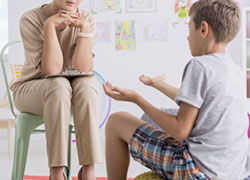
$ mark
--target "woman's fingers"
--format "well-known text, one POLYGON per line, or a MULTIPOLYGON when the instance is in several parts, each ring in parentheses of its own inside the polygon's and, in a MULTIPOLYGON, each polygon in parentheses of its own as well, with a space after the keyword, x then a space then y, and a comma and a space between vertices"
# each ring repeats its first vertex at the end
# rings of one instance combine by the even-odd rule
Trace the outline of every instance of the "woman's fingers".
POLYGON ((55 12, 60 13, 61 13, 68 16, 72 18, 77 18, 75 19, 80 18, 80 13, 75 12, 71 12, 64 10, 59 10, 55 12))

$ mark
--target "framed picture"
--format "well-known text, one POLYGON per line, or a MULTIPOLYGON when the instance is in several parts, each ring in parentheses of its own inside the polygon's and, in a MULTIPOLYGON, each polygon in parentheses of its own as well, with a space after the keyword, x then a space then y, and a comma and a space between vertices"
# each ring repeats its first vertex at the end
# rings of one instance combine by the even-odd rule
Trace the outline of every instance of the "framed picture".
POLYGON ((126 12, 129 13, 139 13, 156 12, 157 10, 157 0, 126 0, 126 12))

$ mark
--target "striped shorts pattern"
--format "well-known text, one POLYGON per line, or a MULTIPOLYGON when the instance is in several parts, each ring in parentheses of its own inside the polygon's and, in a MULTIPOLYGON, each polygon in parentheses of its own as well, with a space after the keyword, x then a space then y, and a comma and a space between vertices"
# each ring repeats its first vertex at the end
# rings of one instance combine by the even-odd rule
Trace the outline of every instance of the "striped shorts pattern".
POLYGON ((149 124, 146 123, 138 127, 134 133, 131 140, 130 145, 130 152, 133 159, 137 161, 143 165, 149 168, 154 172, 159 175, 168 180, 210 180, 199 168, 195 166, 194 162, 189 154, 187 145, 185 143, 181 143, 177 141, 171 137, 166 133, 155 128, 149 124))

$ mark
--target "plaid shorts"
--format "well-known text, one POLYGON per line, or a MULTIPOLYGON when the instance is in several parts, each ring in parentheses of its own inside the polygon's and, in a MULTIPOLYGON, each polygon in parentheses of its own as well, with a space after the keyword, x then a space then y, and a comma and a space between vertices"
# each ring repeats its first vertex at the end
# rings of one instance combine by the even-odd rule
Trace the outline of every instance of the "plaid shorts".
POLYGON ((132 157, 137 161, 143 165, 151 169, 155 173, 161 176, 165 179, 172 180, 209 180, 210 178, 205 175, 195 164, 191 156, 188 151, 188 147, 186 143, 181 143, 177 141, 166 133, 155 128, 151 125, 146 123, 146 124, 141 125, 137 128, 132 137, 130 144, 130 152, 132 157))

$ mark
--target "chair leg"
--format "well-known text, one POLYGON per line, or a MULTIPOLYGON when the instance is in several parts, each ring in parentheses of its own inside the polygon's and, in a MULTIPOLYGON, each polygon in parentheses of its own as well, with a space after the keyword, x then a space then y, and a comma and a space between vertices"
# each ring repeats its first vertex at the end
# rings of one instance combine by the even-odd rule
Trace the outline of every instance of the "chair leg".
POLYGON ((71 158, 72 144, 72 128, 74 128, 70 125, 69 129, 68 144, 68 167, 66 168, 67 170, 67 174, 66 172, 67 176, 67 180, 71 180, 72 179, 71 176, 71 158))
POLYGON ((11 121, 9 121, 7 122, 8 136, 8 154, 10 157, 11 153, 11 140, 12 142, 11 137, 11 121))
POLYGON ((41 124, 40 121, 35 121, 37 120, 31 121, 21 117, 18 117, 17 122, 16 120, 15 138, 14 157, 13 163, 12 174, 11 180, 21 180, 23 179, 26 163, 28 150, 30 137, 35 128, 41 124))

